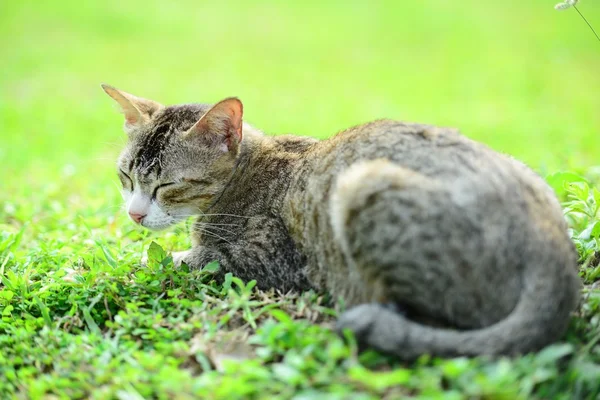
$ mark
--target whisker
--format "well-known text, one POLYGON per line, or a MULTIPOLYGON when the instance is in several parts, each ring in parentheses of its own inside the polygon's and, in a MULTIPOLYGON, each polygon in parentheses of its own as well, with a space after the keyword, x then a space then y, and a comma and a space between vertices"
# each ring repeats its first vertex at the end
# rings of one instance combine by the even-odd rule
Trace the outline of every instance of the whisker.
MULTIPOLYGON (((197 223, 204 224, 212 226, 231 226, 238 227, 243 226, 239 224, 219 223, 206 222, 199 220, 201 221, 197 221, 197 223)), ((195 214, 192 214, 188 215, 176 215, 177 218, 184 218, 193 217, 197 217, 200 215, 195 214)))
POLYGON ((241 226, 240 224, 236 224, 218 223, 214 223, 210 222, 210 223, 203 222, 203 223, 210 224, 212 226, 237 226, 237 227, 241 226))
POLYGON ((243 218, 253 218, 249 216, 244 216, 232 214, 207 214, 201 213, 200 215, 204 217, 213 216, 229 216, 243 218))
POLYGON ((199 227, 202 233, 204 233, 208 235, 222 240, 226 242, 231 245, 232 243, 228 240, 222 237, 215 233, 201 227, 199 227))
MULTIPOLYGON (((210 214, 198 213, 196 214, 177 214, 177 217, 185 218, 190 217, 198 217, 205 218, 203 217, 224 216, 228 216, 241 218, 245 218, 249 219, 253 217, 248 216, 244 216, 231 214, 210 214)), ((225 225, 237 225, 235 224, 222 224, 225 225)))
POLYGON ((207 228, 211 228, 216 229, 221 231, 226 232, 233 235, 235 234, 235 232, 224 228, 215 226, 211 226, 210 224, 204 224, 200 223, 203 225, 200 225, 201 227, 206 229, 207 228))

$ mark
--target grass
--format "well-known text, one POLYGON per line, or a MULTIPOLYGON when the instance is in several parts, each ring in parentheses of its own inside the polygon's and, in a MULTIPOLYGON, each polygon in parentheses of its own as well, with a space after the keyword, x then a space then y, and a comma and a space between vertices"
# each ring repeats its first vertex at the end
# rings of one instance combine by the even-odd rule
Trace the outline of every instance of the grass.
MULTIPOLYGON (((0 398, 225 398, 365 399, 372 398, 594 398, 600 395, 599 192, 600 119, 598 96, 600 89, 600 46, 574 11, 556 12, 547 0, 497 2, 426 0, 420 2, 342 1, 292 3, 230 1, 226 2, 56 1, 0 2, 0 52, 3 64, 0 74, 0 161, 3 170, 0 201, 0 398), (245 103, 246 120, 270 133, 290 132, 325 137, 353 124, 386 117, 460 127, 469 136, 523 160, 543 175, 561 197, 581 259, 581 275, 587 285, 565 340, 536 354, 510 359, 421 359, 414 364, 403 364, 372 352, 358 354, 351 338, 341 340, 329 330, 338 306, 325 296, 315 293, 286 295, 261 292, 231 276, 222 287, 212 283, 209 273, 174 269, 167 252, 189 247, 185 226, 158 235, 135 229, 121 210, 113 163, 125 138, 120 131, 121 118, 98 86, 101 81, 164 103, 211 101, 237 94, 245 103), (140 267, 139 256, 150 248, 150 266, 140 267)), ((593 26, 600 26, 600 3, 589 0, 578 5, 593 26)))

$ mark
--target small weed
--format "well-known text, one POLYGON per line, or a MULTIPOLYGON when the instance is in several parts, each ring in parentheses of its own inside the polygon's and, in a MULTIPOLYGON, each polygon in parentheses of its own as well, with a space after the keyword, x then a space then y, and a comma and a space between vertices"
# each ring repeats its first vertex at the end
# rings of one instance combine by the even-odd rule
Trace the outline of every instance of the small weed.
POLYGON ((565 174, 562 181, 558 180, 554 183, 561 183, 567 200, 563 203, 565 215, 569 223, 570 227, 569 231, 572 239, 576 246, 580 257, 581 269, 585 282, 590 283, 597 281, 600 277, 600 192, 596 187, 590 186, 589 182, 580 177, 569 174, 565 174))
POLYGON ((220 286, 211 279, 219 264, 211 263, 202 271, 174 267, 168 248, 183 248, 176 235, 167 234, 157 237, 138 236, 126 231, 102 234, 102 211, 91 224, 65 210, 58 218, 66 220, 75 234, 65 241, 64 232, 23 224, 0 233, 0 397, 45 398, 51 396, 62 398, 278 398, 389 399, 411 397, 444 398, 568 398, 574 393, 579 398, 592 398, 600 394, 600 292, 598 285, 599 206, 600 192, 587 179, 572 173, 556 173, 547 180, 563 196, 565 215, 580 256, 581 272, 586 284, 581 308, 572 323, 565 341, 521 358, 432 359, 426 356, 410 365, 371 351, 359 355, 353 338, 339 338, 331 329, 336 304, 316 293, 289 294, 257 291, 254 281, 244 282, 228 273, 220 286), (145 267, 138 260, 145 246, 149 258, 145 267))

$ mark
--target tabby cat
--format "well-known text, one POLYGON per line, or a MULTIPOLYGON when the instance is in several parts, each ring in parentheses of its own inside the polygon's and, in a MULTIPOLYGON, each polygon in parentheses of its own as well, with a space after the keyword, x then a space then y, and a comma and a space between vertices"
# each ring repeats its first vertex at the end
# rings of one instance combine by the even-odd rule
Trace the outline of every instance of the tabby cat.
POLYGON ((212 106, 204 103, 167 106, 103 85, 104 91, 121 105, 129 140, 117 163, 128 213, 135 222, 149 229, 162 229, 197 215, 192 231, 192 250, 173 254, 176 261, 198 269, 214 259, 220 262, 219 279, 228 271, 245 280, 257 279, 259 289, 302 290, 312 288, 341 297, 349 308, 338 320, 337 329, 351 329, 361 344, 409 360, 426 353, 438 356, 517 354, 536 350, 561 338, 578 303, 581 283, 577 275, 576 256, 558 200, 544 181, 524 165, 467 138, 452 129, 388 120, 381 120, 354 127, 323 141, 298 136, 267 136, 242 121, 243 107, 239 99, 230 97, 212 106))

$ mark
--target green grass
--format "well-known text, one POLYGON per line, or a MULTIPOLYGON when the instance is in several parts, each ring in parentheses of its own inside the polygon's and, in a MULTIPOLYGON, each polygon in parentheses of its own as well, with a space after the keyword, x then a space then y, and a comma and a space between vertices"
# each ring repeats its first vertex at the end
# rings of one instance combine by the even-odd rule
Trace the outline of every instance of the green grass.
MULTIPOLYGON (((600 394, 600 251, 599 193, 594 187, 600 179, 600 45, 574 10, 556 12, 551 1, 351 1, 307 2, 89 1, 40 1, 0 2, 0 162, 3 172, 0 195, 0 398, 294 398, 298 399, 373 398, 594 398, 600 394), (166 104, 197 101, 211 102, 237 94, 245 103, 246 120, 270 133, 295 133, 325 137, 354 124, 385 117, 459 127, 467 135, 529 163, 560 193, 581 259, 581 274, 587 285, 565 341, 536 354, 510 359, 423 359, 407 365, 371 352, 359 355, 351 338, 345 342, 330 331, 337 307, 329 298, 315 293, 288 295, 260 292, 233 277, 220 287, 204 272, 174 269, 166 253, 190 246, 184 226, 159 234, 137 230, 120 209, 114 162, 126 136, 120 131, 122 118, 99 86, 102 81, 166 104), (152 246, 150 266, 140 267, 139 257, 152 246)), ((585 0, 578 7, 596 28, 600 29, 600 2, 585 0)))

